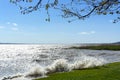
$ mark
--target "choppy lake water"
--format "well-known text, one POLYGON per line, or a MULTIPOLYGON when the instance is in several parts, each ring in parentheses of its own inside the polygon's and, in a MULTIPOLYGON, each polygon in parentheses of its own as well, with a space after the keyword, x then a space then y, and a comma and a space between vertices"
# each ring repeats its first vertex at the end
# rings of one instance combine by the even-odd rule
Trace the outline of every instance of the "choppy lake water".
MULTIPOLYGON (((59 62, 66 64, 64 60, 66 60, 69 64, 73 64, 77 61, 87 60, 88 58, 89 62, 90 60, 92 65, 94 61, 94 65, 99 62, 101 60, 107 61, 105 63, 117 62, 120 61, 120 51, 116 51, 102 50, 97 50, 75 49, 64 49, 72 46, 74 45, 59 45, 55 44, 47 45, 48 44, 42 45, 44 44, 38 45, 17 45, 19 44, 15 45, 10 44, 12 45, 0 45, 0 79, 3 80, 27 80, 27 78, 18 78, 10 79, 10 76, 21 75, 28 73, 33 67, 40 66, 44 68, 45 67, 55 63, 59 60, 62 60, 59 62), (91 60, 94 59, 93 61, 91 60), (98 59, 98 62, 97 61, 98 59)), ((29 78, 28 80, 30 80, 29 78)))

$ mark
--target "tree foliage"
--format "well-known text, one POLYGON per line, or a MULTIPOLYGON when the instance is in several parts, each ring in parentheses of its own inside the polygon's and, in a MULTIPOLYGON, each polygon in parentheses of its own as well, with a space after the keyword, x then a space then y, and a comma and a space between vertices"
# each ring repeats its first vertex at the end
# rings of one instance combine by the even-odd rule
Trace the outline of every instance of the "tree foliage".
POLYGON ((120 0, 63 0, 65 1, 61 0, 10 0, 10 2, 16 4, 20 9, 22 14, 26 14, 30 13, 34 11, 41 10, 42 8, 46 8, 44 9, 46 10, 48 15, 48 19, 45 20, 50 21, 50 17, 49 10, 52 9, 59 10, 63 13, 60 15, 64 18, 70 18, 70 21, 69 22, 73 20, 84 19, 90 17, 92 15, 117 15, 117 17, 113 22, 115 23, 119 21, 120 19, 120 0), (30 4, 28 5, 26 7, 26 4, 30 4), (24 2, 24 6, 23 4, 24 2))

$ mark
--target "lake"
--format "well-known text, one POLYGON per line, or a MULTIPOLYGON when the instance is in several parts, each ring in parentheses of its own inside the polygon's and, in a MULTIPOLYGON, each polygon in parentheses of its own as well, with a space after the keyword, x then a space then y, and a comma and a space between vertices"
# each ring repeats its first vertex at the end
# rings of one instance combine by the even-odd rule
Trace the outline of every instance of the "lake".
MULTIPOLYGON (((60 62, 60 60, 63 60, 63 62, 61 61, 63 63, 65 61, 70 64, 73 64, 78 61, 85 62, 83 61, 87 61, 89 62, 85 65, 89 67, 88 64, 91 65, 94 63, 94 65, 100 63, 100 62, 107 63, 116 62, 120 61, 120 51, 116 51, 102 50, 95 50, 77 49, 65 49, 72 46, 83 46, 83 44, 1 44, 0 47, 0 77, 1 79, 10 80, 6 78, 8 77, 14 76, 16 75, 22 75, 22 76, 30 72, 30 71, 36 67, 44 68, 52 65, 53 66, 52 64, 57 61, 60 62)), ((10 79, 11 80, 30 80, 30 78, 23 78, 24 77, 17 79, 10 79)))

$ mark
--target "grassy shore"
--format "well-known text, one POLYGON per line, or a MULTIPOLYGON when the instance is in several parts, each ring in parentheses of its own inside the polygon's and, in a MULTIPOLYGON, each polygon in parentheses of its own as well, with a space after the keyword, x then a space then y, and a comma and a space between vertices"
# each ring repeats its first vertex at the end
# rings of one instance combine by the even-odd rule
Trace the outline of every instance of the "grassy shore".
POLYGON ((120 45, 99 45, 91 46, 93 45, 89 46, 82 46, 78 47, 74 46, 75 47, 71 47, 68 49, 86 49, 99 50, 116 50, 114 51, 120 50, 120 45))
POLYGON ((48 75, 48 77, 47 78, 35 79, 38 80, 120 80, 120 62, 115 62, 117 63, 112 63, 105 66, 92 69, 77 70, 72 71, 70 72, 60 73, 56 73, 48 75))

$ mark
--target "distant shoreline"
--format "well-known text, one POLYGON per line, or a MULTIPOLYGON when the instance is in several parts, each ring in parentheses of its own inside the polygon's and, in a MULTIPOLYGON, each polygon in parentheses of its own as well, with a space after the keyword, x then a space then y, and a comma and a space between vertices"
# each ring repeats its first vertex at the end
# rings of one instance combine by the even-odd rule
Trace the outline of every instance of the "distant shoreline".
POLYGON ((99 45, 92 45, 78 46, 73 46, 67 49, 84 49, 97 50, 109 50, 120 51, 120 44, 101 44, 99 45))
POLYGON ((49 45, 54 44, 67 44, 70 45, 68 44, 73 45, 78 45, 79 46, 80 45, 91 46, 104 45, 120 45, 120 43, 116 42, 117 43, 0 43, 0 45, 36 45, 47 44, 51 44, 49 45))

